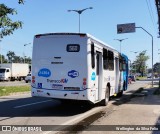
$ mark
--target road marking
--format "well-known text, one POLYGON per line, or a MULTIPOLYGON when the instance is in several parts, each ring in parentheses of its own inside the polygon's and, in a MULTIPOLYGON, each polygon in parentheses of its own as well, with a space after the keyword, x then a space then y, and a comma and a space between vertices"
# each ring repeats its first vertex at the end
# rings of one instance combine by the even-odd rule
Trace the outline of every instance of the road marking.
POLYGON ((19 108, 29 106, 38 104, 48 102, 53 100, 47 100, 45 101, 37 102, 28 104, 17 106, 13 107, 15 108, 19 108))

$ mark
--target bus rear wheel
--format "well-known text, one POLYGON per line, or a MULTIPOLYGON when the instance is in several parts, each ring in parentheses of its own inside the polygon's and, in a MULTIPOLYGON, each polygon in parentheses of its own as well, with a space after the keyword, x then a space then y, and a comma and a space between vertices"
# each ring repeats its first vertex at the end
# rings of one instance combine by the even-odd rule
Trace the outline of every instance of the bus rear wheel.
POLYGON ((110 94, 110 90, 108 86, 107 85, 105 93, 105 97, 101 102, 102 107, 103 106, 107 106, 107 105, 109 101, 110 94))

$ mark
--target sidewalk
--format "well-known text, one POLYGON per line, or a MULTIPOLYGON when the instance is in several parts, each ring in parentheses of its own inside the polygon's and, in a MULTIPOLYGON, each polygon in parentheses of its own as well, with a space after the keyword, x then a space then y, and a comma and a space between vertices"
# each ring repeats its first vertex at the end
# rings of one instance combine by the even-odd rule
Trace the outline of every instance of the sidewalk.
POLYGON ((154 85, 154 88, 148 88, 144 89, 141 93, 137 93, 131 96, 132 97, 128 100, 125 100, 125 96, 122 100, 123 101, 127 101, 124 103, 118 100, 113 102, 112 104, 114 108, 113 107, 112 113, 107 114, 107 112, 106 111, 106 115, 99 119, 91 125, 84 131, 79 133, 83 134, 87 134, 89 133, 96 134, 107 134, 105 133, 114 134, 129 134, 127 133, 136 134, 160 134, 160 131, 115 131, 94 131, 92 130, 96 130, 95 126, 99 127, 97 126, 106 125, 103 127, 107 127, 107 125, 124 125, 125 128, 125 125, 133 126, 134 125, 160 125, 160 95, 153 95, 154 91, 156 90, 158 86, 156 82, 154 85))

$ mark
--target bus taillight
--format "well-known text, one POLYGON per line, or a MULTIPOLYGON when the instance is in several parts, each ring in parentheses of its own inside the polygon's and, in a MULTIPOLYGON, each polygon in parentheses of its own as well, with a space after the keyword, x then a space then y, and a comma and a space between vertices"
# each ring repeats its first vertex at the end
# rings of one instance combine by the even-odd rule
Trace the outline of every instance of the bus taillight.
POLYGON ((32 76, 32 83, 35 83, 35 76, 32 76))
POLYGON ((86 89, 87 81, 87 79, 85 78, 83 78, 83 89, 86 89))

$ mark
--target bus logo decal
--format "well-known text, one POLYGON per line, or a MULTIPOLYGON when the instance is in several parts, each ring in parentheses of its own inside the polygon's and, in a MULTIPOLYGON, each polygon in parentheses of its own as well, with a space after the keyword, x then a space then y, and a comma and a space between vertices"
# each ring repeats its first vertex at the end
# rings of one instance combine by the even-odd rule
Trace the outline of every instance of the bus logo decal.
POLYGON ((68 72, 68 76, 72 78, 78 77, 79 76, 79 72, 75 71, 76 70, 72 70, 68 72))
POLYGON ((45 68, 41 69, 38 73, 38 76, 43 77, 50 77, 51 75, 51 71, 49 69, 45 68))
POLYGON ((96 76, 95 72, 93 72, 92 71, 91 80, 95 81, 96 77, 96 76))

